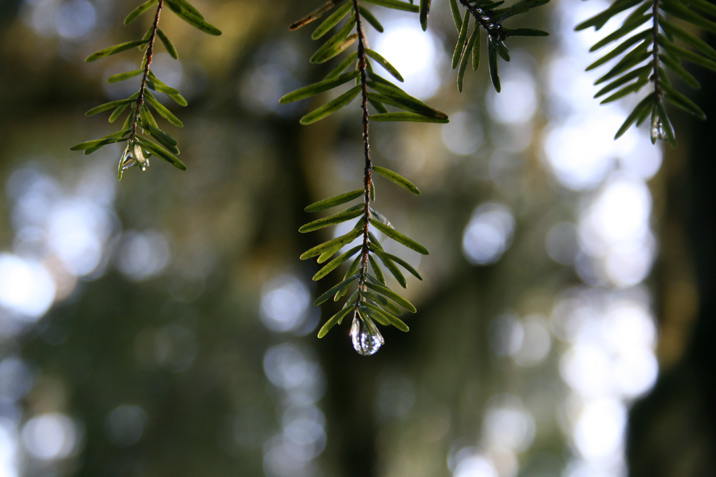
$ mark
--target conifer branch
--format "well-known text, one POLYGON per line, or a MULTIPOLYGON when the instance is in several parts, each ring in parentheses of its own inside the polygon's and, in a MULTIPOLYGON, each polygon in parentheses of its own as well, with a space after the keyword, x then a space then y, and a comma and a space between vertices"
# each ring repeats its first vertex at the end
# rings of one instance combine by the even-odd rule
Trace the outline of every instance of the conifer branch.
POLYGON ((362 24, 358 0, 352 0, 356 21, 357 43, 357 65, 360 73, 362 122, 363 131, 362 136, 365 163, 364 168, 364 208, 363 217, 364 221, 360 272, 358 280, 358 295, 354 307, 353 316, 357 317, 359 305, 362 301, 362 293, 366 286, 370 250, 369 245, 370 241, 369 230, 371 215, 372 170, 373 166, 371 158, 369 128, 370 120, 368 106, 368 89, 366 47, 365 33, 362 24))
POLYGON ((550 0, 520 0, 509 7, 497 8, 503 5, 502 1, 496 2, 489 0, 459 0, 459 4, 465 8, 465 14, 463 18, 456 0, 450 0, 450 5, 454 21, 458 31, 458 37, 452 59, 452 68, 457 70, 457 80, 458 90, 462 91, 464 74, 471 59, 473 69, 478 70, 480 62, 480 46, 481 30, 485 31, 487 38, 488 65, 491 81, 496 91, 501 92, 501 86, 499 76, 498 57, 510 62, 509 50, 505 43, 506 39, 511 36, 546 36, 547 32, 541 30, 529 28, 508 29, 503 26, 503 22, 512 16, 526 12, 536 7, 546 4, 550 0), (471 17, 474 22, 471 33, 471 17))
POLYGON ((677 18, 692 25, 694 29, 716 33, 716 7, 702 0, 617 0, 598 14, 577 25, 576 31, 592 27, 599 31, 611 18, 626 11, 631 11, 622 21, 622 25, 593 45, 590 51, 596 51, 611 43, 619 41, 617 45, 590 65, 587 70, 594 69, 620 57, 609 71, 596 80, 595 84, 608 83, 597 92, 595 98, 610 93, 601 103, 606 103, 619 100, 633 93, 639 93, 651 82, 650 92, 638 102, 616 133, 615 138, 619 138, 633 125, 638 126, 650 117, 650 134, 652 142, 662 139, 675 146, 675 133, 666 109, 666 103, 677 107, 701 119, 705 119, 705 113, 694 102, 672 85, 668 72, 692 88, 699 89, 699 81, 680 63, 687 61, 716 72, 716 51, 697 36, 674 23, 672 19, 677 18), (647 23, 646 29, 637 30, 647 23), (682 42, 684 46, 677 45, 677 41, 682 42))
MULTIPOLYGON (((652 24, 651 36, 652 46, 652 75, 651 79, 653 83, 654 96, 654 111, 658 110, 659 107, 663 108, 663 101, 664 93, 662 87, 660 75, 661 72, 659 54, 659 38, 660 32, 658 19, 660 15, 659 6, 659 0, 651 0, 652 24)), ((652 114, 651 129, 651 137, 653 143, 658 139, 665 139, 663 131, 663 127, 660 120, 656 114, 652 114)))
POLYGON ((160 128, 151 111, 152 110, 178 128, 184 124, 152 94, 150 90, 164 94, 181 106, 186 106, 187 102, 178 90, 167 85, 152 73, 151 69, 157 37, 161 40, 170 56, 177 60, 179 54, 170 39, 159 27, 160 15, 165 5, 180 18, 201 31, 214 35, 220 35, 221 31, 206 21, 199 11, 186 0, 146 0, 130 12, 123 21, 126 26, 156 5, 154 17, 150 27, 142 39, 118 44, 98 51, 88 56, 85 61, 90 62, 139 47, 145 48, 140 69, 116 74, 107 79, 108 84, 127 80, 142 75, 137 92, 122 100, 111 101, 91 109, 85 115, 90 116, 98 113, 113 110, 108 120, 111 124, 129 110, 123 125, 119 131, 100 138, 75 145, 71 150, 83 150, 85 154, 89 154, 108 144, 126 142, 118 164, 118 180, 122 178, 124 170, 137 165, 144 172, 149 165, 149 156, 160 157, 181 170, 187 170, 186 166, 177 156, 180 152, 176 140, 168 133, 160 128))
POLYGON ((651 6, 652 22, 651 35, 652 45, 652 63, 653 75, 652 79, 654 88, 655 100, 660 103, 663 101, 663 92, 661 88, 659 69, 660 64, 659 57, 659 49, 658 40, 660 32, 658 19, 660 15, 659 8, 659 0, 651 0, 652 4, 651 6))
MULTIPOLYGON (((374 71, 370 61, 375 61, 401 83, 403 78, 395 67, 381 55, 368 47, 364 25, 369 24, 380 32, 383 28, 375 17, 357 0, 345 0, 336 5, 330 0, 290 26, 293 30, 317 20, 335 6, 335 10, 313 32, 313 39, 320 39, 334 29, 338 30, 325 41, 311 57, 311 62, 323 63, 337 56, 355 43, 357 50, 342 61, 321 81, 286 94, 279 102, 286 103, 307 98, 355 81, 356 85, 334 99, 303 116, 300 124, 309 124, 322 119, 345 107, 360 94, 364 171, 362 188, 319 201, 306 207, 306 212, 315 212, 348 203, 362 196, 363 202, 333 215, 310 222, 299 228, 299 232, 309 232, 357 218, 358 222, 350 232, 313 247, 302 254, 301 260, 316 257, 319 264, 327 262, 314 276, 314 280, 321 279, 352 258, 342 281, 330 288, 315 300, 314 305, 320 305, 332 297, 335 302, 348 295, 341 310, 326 321, 318 333, 319 338, 325 336, 331 328, 350 315, 352 319, 350 334, 356 351, 362 355, 373 355, 384 343, 383 337, 374 322, 408 332, 408 327, 398 316, 404 310, 415 312, 415 306, 386 286, 384 269, 395 277, 402 287, 406 287, 406 280, 398 265, 421 280, 419 273, 401 258, 385 252, 372 230, 380 231, 389 238, 423 254, 429 253, 425 247, 394 229, 383 215, 374 209, 375 193, 373 178, 375 172, 409 192, 419 194, 419 189, 411 182, 394 171, 374 165, 371 158, 370 121, 415 121, 445 123, 448 115, 429 107, 374 71), (358 239, 361 244, 333 258, 343 246, 358 239), (403 111, 389 111, 387 105, 403 111), (344 72, 352 66, 356 69, 351 72, 344 72), (377 112, 371 115, 370 107, 377 112)), ((398 0, 367 0, 367 2, 390 8, 418 13, 420 7, 398 0)))
POLYGON ((505 35, 503 28, 499 20, 493 16, 489 10, 481 8, 467 0, 460 0, 460 3, 464 6, 487 33, 492 38, 497 41, 504 41, 505 35))
POLYGON ((134 114, 129 138, 129 142, 132 143, 136 140, 137 130, 139 123, 140 111, 145 102, 145 93, 147 86, 148 77, 153 59, 154 48, 159 22, 164 0, 158 0, 153 22, 149 34, 147 45, 142 63, 143 67, 142 77, 139 88, 139 93, 134 104, 134 114))

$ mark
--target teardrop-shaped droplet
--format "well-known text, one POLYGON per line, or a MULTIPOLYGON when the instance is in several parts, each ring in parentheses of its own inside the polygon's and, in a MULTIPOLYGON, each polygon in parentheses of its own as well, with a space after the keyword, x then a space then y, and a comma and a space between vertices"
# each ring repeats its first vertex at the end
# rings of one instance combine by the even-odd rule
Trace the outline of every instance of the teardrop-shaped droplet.
POLYGON ((142 172, 146 171, 150 164, 147 157, 148 153, 143 150, 140 145, 135 142, 130 142, 126 147, 120 159, 119 168, 119 179, 121 180, 124 171, 135 166, 139 167, 142 172))
POLYGON ((149 161, 145 152, 139 144, 134 143, 133 147, 133 151, 136 162, 142 172, 145 172, 149 166, 149 161))
POLYGON ((384 339, 374 323, 369 320, 365 323, 357 314, 353 320, 350 333, 354 349, 362 356, 369 356, 375 354, 384 343, 384 339))
POLYGON ((651 140, 653 144, 658 140, 666 140, 666 135, 663 124, 661 119, 658 115, 654 115, 652 119, 651 130, 651 140))
POLYGON ((135 157, 138 162, 142 163, 146 160, 144 152, 141 147, 138 143, 134 143, 132 148, 134 157, 135 157))
POLYGON ((121 181, 125 167, 125 163, 127 159, 127 157, 131 155, 130 150, 129 144, 128 144, 123 151, 118 163, 118 180, 120 180, 121 181))
POLYGON ((124 171, 136 165, 138 163, 137 162, 134 158, 131 152, 127 152, 123 157, 121 164, 122 171, 124 171))

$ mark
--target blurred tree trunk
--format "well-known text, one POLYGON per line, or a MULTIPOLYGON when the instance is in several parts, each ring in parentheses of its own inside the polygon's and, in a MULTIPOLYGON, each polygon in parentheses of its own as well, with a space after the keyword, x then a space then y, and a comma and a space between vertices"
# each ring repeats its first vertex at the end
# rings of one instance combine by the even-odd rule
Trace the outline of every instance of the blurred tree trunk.
POLYGON ((665 153, 666 199, 661 237, 662 259, 657 274, 662 336, 660 346, 663 369, 657 385, 651 394, 635 405, 631 413, 628 443, 628 456, 631 477, 682 477, 714 475, 716 467, 716 356, 716 237, 716 160, 713 143, 716 130, 716 91, 709 73, 701 70, 699 80, 705 87, 691 98, 710 116, 706 122, 683 116, 679 130, 683 131, 677 152, 670 149, 665 153), (672 159, 681 165, 673 170, 672 159))

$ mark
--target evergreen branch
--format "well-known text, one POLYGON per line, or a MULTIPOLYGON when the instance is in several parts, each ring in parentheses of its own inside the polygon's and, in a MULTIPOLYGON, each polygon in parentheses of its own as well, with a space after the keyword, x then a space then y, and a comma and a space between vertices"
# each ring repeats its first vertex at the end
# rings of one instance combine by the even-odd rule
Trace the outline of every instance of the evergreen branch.
POLYGON ((73 146, 71 150, 83 150, 85 154, 89 154, 108 144, 126 142, 118 164, 118 179, 121 180, 124 170, 137 165, 144 172, 149 165, 149 157, 153 155, 161 158, 181 170, 186 170, 186 165, 176 157, 179 153, 176 140, 168 133, 160 129, 149 107, 176 127, 183 127, 182 122, 165 106, 156 99, 150 90, 163 93, 181 106, 186 106, 187 102, 178 90, 167 85, 157 78, 151 70, 157 37, 175 60, 179 57, 173 44, 166 34, 159 28, 160 17, 165 4, 183 20, 200 30, 213 35, 222 34, 217 28, 207 22, 199 12, 186 0, 146 0, 127 15, 124 20, 124 24, 129 24, 156 5, 152 22, 150 27, 142 39, 122 43, 105 48, 88 56, 85 61, 90 62, 139 47, 144 48, 140 69, 116 74, 107 79, 107 83, 116 83, 141 75, 139 89, 126 99, 109 102, 91 109, 85 114, 89 116, 106 111, 113 110, 109 118, 111 124, 127 111, 129 112, 120 132, 108 135, 102 138, 73 146), (157 142, 152 141, 148 136, 154 138, 157 142))
POLYGON ((504 41, 505 37, 503 29, 499 19, 490 10, 482 8, 470 2, 470 0, 460 0, 460 3, 464 6, 487 33, 491 37, 495 40, 504 41))
MULTIPOLYGON (((164 0, 158 0, 154 18, 150 31, 149 37, 143 60, 142 59, 143 69, 139 90, 139 93, 135 101, 134 110, 129 141, 133 143, 136 139, 141 109, 144 104, 148 79, 151 65, 153 60, 154 46, 158 28, 160 16, 164 0)), ((120 177, 121 180, 121 172, 120 177)))
MULTIPOLYGON (((368 47, 365 31, 366 22, 380 31, 381 26, 359 0, 345 0, 317 27, 312 36, 315 40, 327 37, 310 58, 312 63, 322 63, 342 53, 348 46, 356 45, 356 51, 348 55, 319 82, 300 88, 283 96, 279 102, 286 103, 304 99, 343 87, 348 83, 356 81, 348 90, 303 116, 299 123, 308 124, 320 120, 345 107, 359 96, 360 102, 364 167, 362 188, 313 203, 305 208, 308 213, 346 204, 362 197, 362 202, 331 215, 308 223, 299 228, 299 232, 310 232, 358 218, 357 223, 350 232, 317 245, 304 252, 300 259, 316 258, 319 264, 330 261, 314 274, 313 280, 322 279, 344 263, 351 263, 342 280, 317 298, 315 304, 320 305, 332 297, 336 302, 352 291, 340 311, 327 320, 317 336, 324 337, 331 328, 350 314, 352 318, 351 336, 355 350, 362 355, 373 355, 385 342, 375 323, 408 332, 408 326, 396 316, 404 309, 414 313, 416 307, 386 286, 384 268, 405 288, 406 280, 396 263, 420 279, 418 272, 402 259, 386 253, 371 230, 377 230, 406 247, 427 254, 425 247, 394 229, 383 215, 372 208, 375 201, 374 171, 397 186, 417 195, 420 191, 412 182, 392 170, 374 166, 371 154, 370 121, 397 121, 448 122, 447 115, 428 106, 373 70, 372 60, 398 81, 403 81, 401 74, 386 58, 368 47), (355 240, 361 243, 333 258, 340 249, 355 240), (379 113, 371 115, 371 105, 379 113), (400 110, 390 112, 386 105, 400 110), (353 64, 355 70, 346 72, 353 64)), ((370 3, 393 9, 417 12, 418 8, 400 0, 365 0, 370 3)), ((328 13, 334 5, 328 2, 291 26, 300 27, 328 13)), ((430 2, 421 2, 423 11, 428 8, 430 2)))
POLYGON ((690 87, 697 89, 701 86, 696 79, 681 63, 685 60, 716 72, 716 51, 696 36, 672 23, 671 16, 690 23, 695 28, 711 32, 716 32, 716 9, 704 2, 689 3, 698 13, 673 0, 619 0, 602 12, 578 25, 575 29, 580 30, 592 26, 598 31, 616 14, 632 9, 619 28, 596 43, 589 51, 595 51, 618 40, 617 44, 589 66, 587 70, 601 66, 621 56, 606 74, 597 79, 596 84, 609 80, 608 84, 596 93, 596 97, 612 92, 602 103, 611 102, 641 91, 648 85, 650 91, 632 110, 616 133, 615 138, 621 137, 633 124, 638 125, 650 116, 650 136, 653 144, 660 139, 675 145, 673 126, 665 108, 665 101, 701 119, 705 118, 703 111, 692 101, 671 84, 667 73, 677 77, 690 87), (676 44, 677 39, 691 49, 685 48, 676 44), (635 31, 649 21, 648 27, 640 31, 635 31))
MULTIPOLYGON (((358 54, 358 69, 360 73, 363 148, 364 160, 364 176, 363 180, 364 190, 364 208, 363 215, 364 223, 362 235, 362 246, 360 252, 360 269, 358 283, 358 294, 355 301, 354 310, 354 321, 358 315, 359 307, 363 298, 362 293, 366 286, 368 265, 370 250, 369 246, 370 242, 369 230, 371 215, 372 170, 373 166, 370 148, 370 135, 369 131, 370 119, 368 103, 367 54, 366 39, 361 20, 358 0, 352 0, 356 21, 356 28, 358 36, 357 46, 358 54)), ((375 339, 382 342, 382 337, 378 331, 375 339)))
POLYGON ((546 36, 547 32, 541 30, 526 28, 509 29, 502 26, 505 20, 515 15, 524 13, 533 8, 546 4, 550 0, 520 0, 509 7, 498 8, 503 2, 494 2, 490 0, 458 0, 465 9, 465 15, 462 19, 456 0, 450 0, 450 5, 455 24, 459 33, 452 60, 452 69, 458 69, 457 80, 458 90, 462 92, 463 80, 470 58, 472 58, 473 69, 478 70, 480 59, 480 31, 484 30, 487 38, 488 58, 488 65, 493 86, 498 93, 501 89, 498 70, 498 55, 506 61, 510 61, 509 51, 505 43, 506 39, 511 36, 546 36), (470 17, 474 18, 475 26, 470 34, 470 17))
MULTIPOLYGON (((651 0, 651 4, 652 26, 651 30, 652 52, 652 58, 651 63, 653 72, 651 77, 653 84, 653 92, 654 112, 659 106, 663 104, 663 97, 664 93, 661 86, 663 80, 660 76, 661 71, 660 67, 659 48, 659 43, 658 41, 660 34, 658 18, 659 18, 659 0, 651 0)), ((651 132, 650 136, 653 144, 658 139, 665 139, 665 137, 659 116, 653 112, 651 123, 651 132)))

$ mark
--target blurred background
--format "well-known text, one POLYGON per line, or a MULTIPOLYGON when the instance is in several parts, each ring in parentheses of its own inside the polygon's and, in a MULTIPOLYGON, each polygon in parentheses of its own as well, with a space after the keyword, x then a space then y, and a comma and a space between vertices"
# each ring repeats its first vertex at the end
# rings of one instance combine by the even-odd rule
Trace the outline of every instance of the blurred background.
MULTIPOLYGON (((557 0, 530 16, 529 26, 548 29, 551 37, 510 41, 512 62, 501 65, 502 94, 494 94, 485 67, 467 73, 464 92, 458 95, 449 62, 456 35, 446 0, 433 3, 429 32, 420 31, 417 16, 371 8, 387 28, 385 34, 370 33, 370 44, 403 72, 407 91, 450 115, 449 125, 377 124, 372 126, 374 160, 407 176, 424 192, 418 199, 379 181, 377 206, 399 228, 430 248, 430 256, 400 250, 426 280, 410 280, 405 294, 420 311, 409 319, 410 334, 385 329, 386 346, 372 358, 359 357, 352 349, 345 323, 320 341, 314 335, 335 306, 312 307, 313 298, 332 284, 311 282, 316 265, 298 260, 299 253, 336 232, 298 234, 307 203, 361 186, 363 165, 358 102, 328 121, 303 128, 297 119, 319 101, 278 105, 280 95, 321 78, 332 65, 309 66, 311 27, 291 34, 286 26, 316 6, 314 1, 195 0, 205 17, 224 32, 220 38, 205 36, 165 11, 160 24, 179 49, 180 61, 158 52, 152 70, 189 100, 189 107, 177 112, 186 128, 166 127, 179 141, 188 173, 155 159, 146 174, 132 168, 116 182, 120 147, 108 146, 88 157, 68 150, 71 145, 115 131, 102 117, 84 118, 84 110, 132 93, 137 83, 106 85, 103 80, 117 72, 136 69, 141 55, 134 50, 88 65, 82 59, 99 48, 142 36, 150 17, 124 28, 120 21, 136 3, 105 0, 1 0, 0 5, 0 381, 0 476, 373 476, 536 477, 707 476, 715 469, 713 327, 714 257, 713 122, 697 123, 674 112, 678 149, 651 146, 646 128, 612 139, 635 99, 600 107, 593 98, 595 74, 584 74, 595 33, 573 33, 573 26, 606 6, 606 2, 557 0)), ((715 111, 712 87, 694 96, 707 113, 715 111)))

